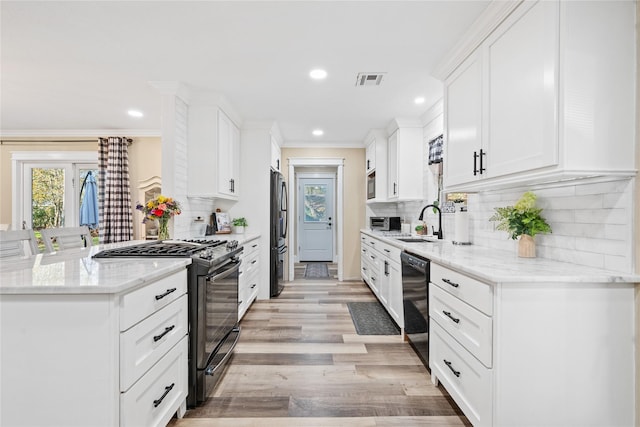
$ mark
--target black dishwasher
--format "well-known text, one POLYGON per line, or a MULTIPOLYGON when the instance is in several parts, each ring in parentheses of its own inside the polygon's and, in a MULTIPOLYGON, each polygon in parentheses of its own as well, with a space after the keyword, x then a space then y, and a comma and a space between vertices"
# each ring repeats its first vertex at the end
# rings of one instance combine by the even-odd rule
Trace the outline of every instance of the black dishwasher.
POLYGON ((400 256, 402 268, 402 285, 403 293, 404 325, 405 333, 410 343, 429 371, 429 312, 428 295, 430 260, 410 253, 402 252, 400 256))

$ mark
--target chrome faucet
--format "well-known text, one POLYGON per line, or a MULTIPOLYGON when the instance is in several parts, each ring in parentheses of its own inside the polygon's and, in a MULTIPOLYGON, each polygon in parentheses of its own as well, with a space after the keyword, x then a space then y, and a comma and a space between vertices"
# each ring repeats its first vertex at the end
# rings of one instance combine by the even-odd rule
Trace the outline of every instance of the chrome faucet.
POLYGON ((439 227, 437 232, 434 232, 438 239, 443 239, 442 224, 442 213, 439 207, 433 204, 429 204, 423 208, 418 219, 423 222, 424 212, 427 208, 431 207, 437 210, 438 212, 438 223, 439 227))

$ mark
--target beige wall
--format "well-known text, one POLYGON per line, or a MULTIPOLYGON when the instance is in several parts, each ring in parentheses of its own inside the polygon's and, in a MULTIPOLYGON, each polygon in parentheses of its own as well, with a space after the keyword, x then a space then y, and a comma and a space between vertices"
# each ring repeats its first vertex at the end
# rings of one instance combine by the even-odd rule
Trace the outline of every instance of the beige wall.
MULTIPOLYGON (((97 138, 91 137, 84 138, 63 138, 68 141, 79 141, 77 142, 53 142, 62 138, 38 138, 38 140, 50 140, 50 142, 30 142, 24 138, 10 138, 3 139, 0 148, 0 223, 11 223, 12 211, 12 199, 11 152, 18 151, 97 151, 97 138), (96 141, 86 142, 79 142, 93 139, 96 141)), ((158 136, 133 138, 133 143, 129 148, 129 160, 130 182, 132 190, 132 205, 137 201, 137 194, 136 190, 140 180, 147 179, 154 175, 161 176, 161 140, 158 136)), ((134 215, 134 234, 137 230, 139 215, 134 215)))
POLYGON ((329 148, 282 148, 283 173, 288 180, 287 158, 344 158, 344 212, 343 273, 346 280, 360 278, 360 249, 359 230, 364 227, 365 217, 365 203, 366 199, 365 188, 365 148, 351 148, 347 149, 329 148))

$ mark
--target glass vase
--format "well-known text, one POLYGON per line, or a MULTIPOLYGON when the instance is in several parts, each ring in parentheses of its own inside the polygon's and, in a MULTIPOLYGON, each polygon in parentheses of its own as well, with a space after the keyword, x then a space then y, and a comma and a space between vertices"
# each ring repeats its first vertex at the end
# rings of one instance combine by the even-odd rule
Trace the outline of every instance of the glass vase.
POLYGON ((159 218, 158 220, 159 224, 158 237, 159 240, 166 240, 170 238, 169 234, 168 225, 168 218, 159 218))

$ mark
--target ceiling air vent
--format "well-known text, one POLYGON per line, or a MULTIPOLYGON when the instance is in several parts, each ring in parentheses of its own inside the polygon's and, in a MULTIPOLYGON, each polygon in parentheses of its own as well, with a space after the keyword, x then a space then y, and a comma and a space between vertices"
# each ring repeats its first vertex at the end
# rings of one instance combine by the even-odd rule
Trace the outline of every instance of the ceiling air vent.
POLYGON ((379 86, 385 73, 360 73, 357 75, 356 86, 379 86))

